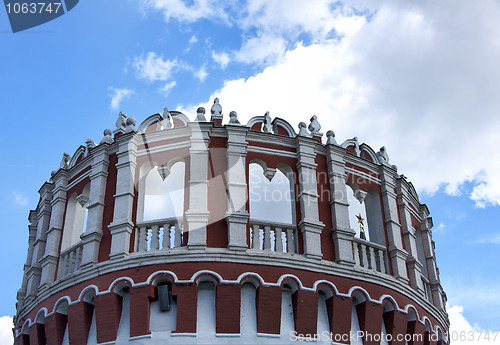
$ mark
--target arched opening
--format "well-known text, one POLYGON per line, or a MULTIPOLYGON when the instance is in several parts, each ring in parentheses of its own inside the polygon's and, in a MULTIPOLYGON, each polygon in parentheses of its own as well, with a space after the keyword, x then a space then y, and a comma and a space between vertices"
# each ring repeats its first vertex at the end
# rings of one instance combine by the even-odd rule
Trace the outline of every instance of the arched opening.
POLYGON ((57 306, 54 314, 56 327, 55 328, 55 339, 63 345, 69 345, 68 319, 67 315, 68 313, 68 302, 65 300, 60 302, 57 306))
POLYGON ((36 317, 35 324, 31 326, 36 328, 35 329, 35 336, 37 340, 37 344, 42 345, 46 345, 45 322, 45 314, 42 309, 37 315, 36 317))
POLYGON ((117 333, 116 343, 118 344, 122 342, 124 343, 128 343, 130 336, 130 289, 128 285, 124 284, 123 288, 121 284, 115 288, 115 292, 122 297, 122 304, 120 320, 117 333))
POLYGON ((351 324, 351 331, 350 329, 351 336, 351 340, 350 345, 363 345, 363 340, 361 336, 360 336, 362 329, 361 330, 360 317, 364 316, 366 305, 366 297, 360 292, 355 292, 352 297, 352 301, 351 324))
MULTIPOLYGON (((96 345, 97 343, 96 321, 95 316, 94 302, 95 294, 94 290, 88 290, 83 297, 81 303, 83 303, 83 308, 82 323, 86 339, 85 343, 88 345, 96 345)), ((80 327, 80 325, 77 326, 80 327)))
POLYGON ((198 283, 197 308, 197 335, 205 337, 214 337, 216 330, 216 305, 215 301, 216 295, 216 284, 211 280, 205 280, 198 283))
POLYGON ((157 288, 157 292, 158 300, 151 302, 150 315, 150 328, 152 332, 173 332, 176 330, 177 314, 177 300, 172 293, 172 284, 169 278, 165 277, 162 277, 155 280, 153 283, 157 288))
POLYGON ((382 245, 382 246, 386 246, 385 233, 384 234, 383 214, 380 200, 380 196, 378 192, 372 188, 368 188, 367 193, 364 199, 364 203, 365 207, 366 217, 368 228, 368 239, 372 242, 382 245))
POLYGON ((283 164, 278 165, 277 169, 269 169, 262 161, 252 161, 249 165, 249 188, 250 216, 252 219, 271 222, 287 224, 295 224, 295 209, 293 180, 293 172, 289 167, 283 164))
MULTIPOLYGON (((406 345, 413 345, 414 343, 413 339, 414 340, 416 329, 416 327, 418 320, 417 314, 413 308, 408 308, 407 320, 406 341, 406 345)), ((420 342, 422 341, 421 339, 420 342)))
POLYGON ((294 314, 295 308, 293 299, 293 295, 298 289, 295 283, 291 282, 287 282, 283 285, 282 290, 281 318, 280 334, 285 337, 290 337, 291 332, 295 331, 295 321, 294 314))
MULTIPOLYGON (((318 290, 318 306, 317 329, 317 334, 321 335, 325 334, 329 334, 333 331, 331 327, 333 319, 333 293, 330 289, 323 287, 318 290)), ((318 342, 330 343, 329 337, 324 337, 322 336, 318 338, 318 342)))
POLYGON ((87 208, 88 204, 90 188, 90 184, 87 184, 84 188, 81 194, 73 193, 70 197, 67 202, 66 212, 64 224, 64 228, 62 236, 61 251, 62 252, 80 241, 80 237, 85 230, 88 214, 87 208))
POLYGON ((360 190, 358 186, 354 183, 348 182, 347 185, 347 195, 349 215, 349 220, 351 228, 356 232, 356 237, 367 240, 370 240, 369 226, 366 208, 364 202, 367 193, 360 190))
POLYGON ((385 301, 383 305, 383 314, 382 323, 381 336, 382 334, 381 341, 380 345, 389 345, 388 338, 392 339, 394 327, 395 313, 395 309, 393 304, 389 301, 385 301))
POLYGON ((151 167, 149 171, 141 179, 144 185, 142 196, 142 213, 137 216, 143 221, 171 218, 182 219, 184 212, 185 163, 179 160, 174 163, 159 167, 155 165, 151 167))
POLYGON ((247 280, 242 284, 241 289, 241 297, 240 320, 240 332, 242 337, 256 336, 257 330, 256 302, 257 288, 257 284, 251 280, 247 280))

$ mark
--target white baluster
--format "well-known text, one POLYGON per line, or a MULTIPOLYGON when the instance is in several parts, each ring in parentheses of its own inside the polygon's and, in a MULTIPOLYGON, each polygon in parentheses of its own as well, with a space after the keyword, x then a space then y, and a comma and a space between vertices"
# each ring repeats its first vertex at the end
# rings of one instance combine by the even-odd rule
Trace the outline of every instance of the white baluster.
POLYGON ((282 233, 282 229, 277 227, 275 229, 275 248, 276 252, 282 253, 283 251, 282 233))
POLYGON ((260 229, 259 225, 255 224, 254 223, 253 228, 253 249, 254 249, 260 250, 260 237, 259 235, 260 229))
POLYGON ((295 233, 294 229, 288 229, 287 228, 286 233, 287 253, 294 253, 296 252, 295 243, 295 233))
POLYGON ((162 250, 169 250, 171 247, 170 234, 171 228, 171 224, 164 224, 163 227, 163 233, 162 246, 162 250))
POLYGON ((181 247, 182 245, 181 232, 181 228, 178 222, 174 226, 174 247, 181 247))
POLYGON ((353 249, 353 254, 356 267, 361 265, 360 260, 358 244, 357 243, 353 241, 352 243, 353 249))
POLYGON ((369 268, 376 271, 376 267, 375 252, 373 247, 368 247, 368 262, 369 268))
POLYGON ((160 231, 159 225, 153 225, 151 228, 152 232, 150 249, 151 251, 155 251, 159 250, 159 229, 160 231))
POLYGON ((264 242, 263 249, 266 250, 271 250, 271 227, 269 226, 265 226, 264 229, 264 242))

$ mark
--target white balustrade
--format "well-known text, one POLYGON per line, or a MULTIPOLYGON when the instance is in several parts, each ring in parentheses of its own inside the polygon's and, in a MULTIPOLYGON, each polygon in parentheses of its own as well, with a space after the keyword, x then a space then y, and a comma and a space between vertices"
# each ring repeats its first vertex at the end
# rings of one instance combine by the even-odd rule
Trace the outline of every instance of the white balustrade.
POLYGON ((289 224, 284 224, 265 221, 254 220, 250 220, 250 248, 256 250, 266 250, 275 252, 290 253, 296 253, 297 247, 297 239, 296 235, 297 231, 296 226, 289 224))
POLYGON ((142 222, 136 224, 136 241, 135 252, 144 252, 166 250, 183 246, 182 245, 182 229, 177 218, 167 218, 169 219, 164 219, 142 222))
POLYGON ((63 252, 61 253, 60 258, 59 265, 61 266, 59 270, 61 278, 78 270, 80 267, 82 261, 83 245, 82 241, 78 243, 68 248, 63 252))
POLYGON ((388 265, 386 250, 384 246, 368 241, 358 238, 354 238, 352 242, 353 248, 353 253, 356 267, 357 266, 382 273, 389 273, 388 269, 388 265))

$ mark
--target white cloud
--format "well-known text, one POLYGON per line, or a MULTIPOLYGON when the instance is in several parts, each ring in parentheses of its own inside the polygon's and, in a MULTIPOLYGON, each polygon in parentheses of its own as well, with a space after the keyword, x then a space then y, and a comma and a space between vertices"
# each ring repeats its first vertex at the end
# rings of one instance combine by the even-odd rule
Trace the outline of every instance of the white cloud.
POLYGON ((145 79, 149 81, 164 81, 171 78, 174 68, 179 67, 181 64, 176 60, 163 59, 163 56, 159 56, 154 52, 150 52, 145 55, 147 56, 142 55, 134 58, 133 65, 137 72, 137 76, 142 79, 145 79))
POLYGON ((222 69, 225 69, 230 61, 229 55, 228 54, 224 52, 220 53, 215 53, 217 52, 212 51, 212 59, 221 66, 222 69))
POLYGON ((241 62, 250 64, 251 63, 255 63, 267 65, 273 64, 282 59, 285 53, 286 43, 284 39, 278 36, 270 35, 262 35, 250 38, 244 43, 239 51, 234 52, 235 59, 241 62))
POLYGON ((175 81, 171 81, 163 86, 163 87, 159 89, 160 94, 161 94, 165 97, 167 97, 170 93, 171 89, 176 85, 176 82, 175 81))
POLYGON ((109 88, 111 100, 110 108, 114 110, 118 110, 122 101, 125 99, 130 97, 134 92, 133 90, 125 88, 117 88, 109 87, 109 88))
POLYGON ((200 19, 210 19, 214 20, 217 19, 227 21, 227 15, 223 7, 223 2, 216 0, 194 0, 191 5, 186 5, 184 1, 180 0, 142 0, 143 6, 150 7, 163 12, 164 17, 167 22, 171 19, 188 22, 194 22, 200 19))
POLYGON ((449 336, 451 343, 459 345, 464 344, 491 345, 500 344, 500 339, 499 332, 490 330, 490 331, 482 329, 477 324, 471 325, 463 315, 464 307, 455 304, 454 306, 447 308, 450 322, 450 331, 449 336), (484 338, 488 335, 492 336, 487 339, 484 338))
POLYGON ((204 64, 201 68, 194 73, 195 77, 198 79, 202 82, 205 80, 208 75, 207 70, 206 72, 206 67, 204 64))
POLYGON ((14 341, 13 336, 12 330, 13 326, 13 321, 12 317, 8 316, 3 316, 1 317, 0 318, 0 344, 13 344, 14 341))
POLYGON ((443 231, 445 228, 446 227, 444 223, 441 222, 434 230, 434 232, 443 231))
POLYGON ((294 10, 288 17, 285 7, 262 1, 251 2, 246 10, 249 20, 239 25, 251 27, 264 26, 253 36, 249 36, 243 41, 241 51, 231 53, 242 62, 264 61, 270 64, 263 71, 247 79, 229 80, 209 98, 218 96, 225 109, 237 110, 241 121, 269 110, 272 116, 284 117, 295 126, 316 113, 325 133, 329 128, 335 131, 339 140, 357 136, 376 150, 385 144, 392 162, 422 191, 431 193, 443 187, 450 194, 460 193, 463 182, 470 182, 475 186, 469 195, 479 206, 500 205, 500 179, 496 178, 500 167, 500 155, 496 144, 500 126, 500 101, 497 96, 500 92, 500 45, 494 43, 500 35, 500 27, 495 24, 500 14, 500 3, 487 0, 476 6, 450 0, 440 3, 429 1, 414 3, 384 2, 378 7, 367 8, 363 2, 356 1, 357 11, 345 7, 331 9, 329 2, 315 1, 310 12, 295 1, 290 3, 294 10), (283 59, 269 59, 266 52, 272 52, 268 45, 258 44, 258 40, 278 38, 284 44, 271 47, 279 52, 290 43, 285 32, 306 28, 315 39, 313 44, 301 44, 285 52, 283 59), (343 36, 330 39, 326 32, 331 27, 343 36), (272 36, 266 36, 267 30, 277 25, 280 31, 272 36), (279 14, 284 23, 269 22, 279 14), (324 31, 314 22, 327 23, 324 31), (247 60, 241 55, 243 51, 251 52, 247 60), (445 15, 441 8, 447 7, 451 12, 445 15))
POLYGON ((192 44, 197 43, 198 41, 197 37, 194 35, 190 37, 189 43, 192 44))
POLYGON ((28 205, 29 201, 29 198, 27 197, 22 193, 16 192, 18 191, 13 191, 13 194, 14 202, 16 205, 24 207, 28 205))
POLYGON ((500 244, 500 233, 494 233, 496 234, 491 234, 490 236, 478 239, 473 242, 473 243, 478 244, 500 244))

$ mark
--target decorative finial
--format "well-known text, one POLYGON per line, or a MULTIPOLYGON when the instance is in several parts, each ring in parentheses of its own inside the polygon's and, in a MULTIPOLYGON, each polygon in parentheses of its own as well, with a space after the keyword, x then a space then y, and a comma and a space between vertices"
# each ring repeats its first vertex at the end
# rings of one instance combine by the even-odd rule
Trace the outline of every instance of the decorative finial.
POLYGON ((196 121, 201 122, 206 122, 205 113, 205 108, 201 107, 200 106, 197 110, 197 114, 196 121))
POLYGON ((87 139, 86 143, 85 154, 84 152, 84 157, 87 157, 91 149, 92 149, 97 146, 96 145, 95 142, 91 139, 87 139))
POLYGON ((127 115, 126 115, 122 112, 120 112, 118 116, 118 118, 116 122, 116 129, 119 130, 125 130, 126 126, 126 123, 127 115))
POLYGON ((110 129, 105 129, 103 133, 104 135, 104 136, 101 141, 100 144, 104 143, 111 144, 113 143, 112 132, 110 129))
POLYGON ((315 115, 313 115, 310 120, 310 123, 308 127, 308 128, 312 135, 313 134, 319 133, 319 131, 321 128, 321 126, 317 120, 317 116, 315 115))
POLYGON ((389 157, 386 150, 385 146, 382 146, 379 152, 377 152, 377 156, 378 156, 382 164, 390 166, 389 163, 389 157))
POLYGON ((333 130, 328 130, 326 134, 327 136, 327 145, 330 144, 338 145, 335 138, 335 134, 333 130))
POLYGON ((211 108, 211 115, 213 116, 217 116, 221 117, 222 115, 222 107, 219 103, 219 99, 217 98, 215 98, 214 101, 214 103, 211 108))
POLYGON ((366 237, 364 233, 364 223, 363 223, 365 219, 363 218, 362 217, 361 213, 355 216, 357 217, 360 228, 360 238, 364 240, 366 240, 366 237))
POLYGON ((271 133, 272 131, 272 120, 268 110, 264 116, 264 120, 262 130, 265 133, 271 133))
POLYGON ((241 125, 240 124, 240 123, 237 117, 237 112, 235 111, 231 111, 229 114, 230 119, 229 124, 241 125))
POLYGON ((169 110, 166 108, 164 108, 164 111, 162 117, 163 117, 162 124, 162 129, 169 129, 173 127, 173 125, 171 121, 171 116, 169 110))
POLYGON ((132 132, 136 132, 136 127, 135 129, 136 122, 135 118, 131 117, 128 117, 126 121, 126 126, 125 133, 132 132))
POLYGON ((356 136, 352 139, 354 142, 354 152, 356 156, 360 156, 361 154, 360 147, 357 136, 356 136))
POLYGON ((67 169, 69 165, 69 160, 70 162, 71 156, 66 152, 64 152, 63 155, 63 157, 60 164, 60 168, 65 169, 67 169))
POLYGON ((299 127, 299 131, 298 135, 300 136, 304 136, 308 137, 310 136, 306 128, 307 128, 307 126, 305 122, 300 122, 298 126, 299 127))
POLYGON ((162 179, 165 180, 166 178, 170 173, 170 168, 166 165, 161 165, 163 166, 158 166, 158 171, 162 179))

